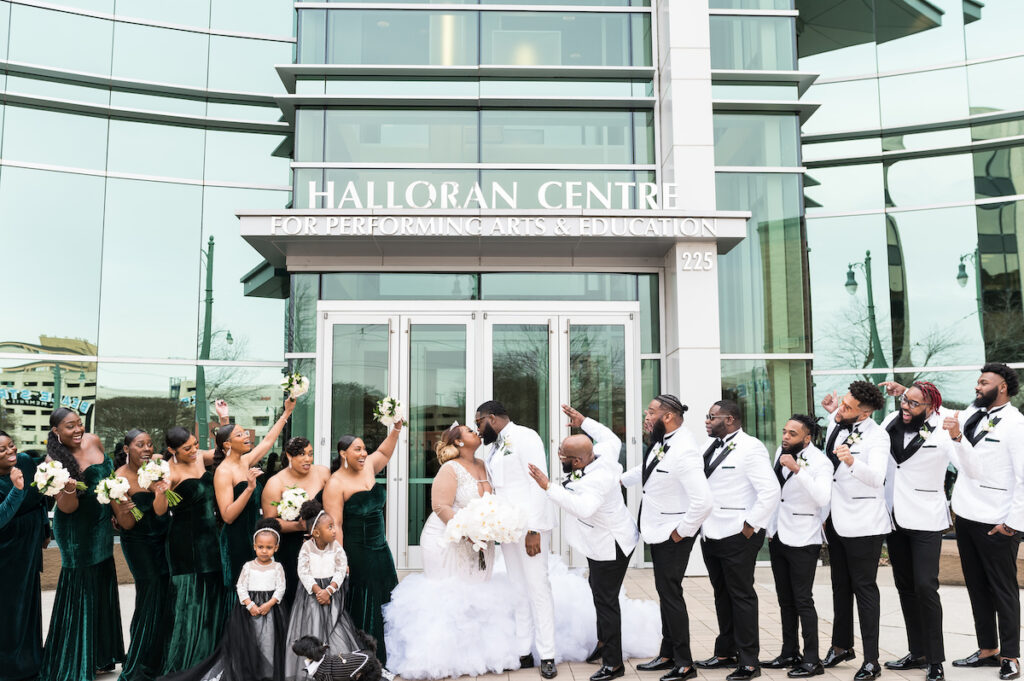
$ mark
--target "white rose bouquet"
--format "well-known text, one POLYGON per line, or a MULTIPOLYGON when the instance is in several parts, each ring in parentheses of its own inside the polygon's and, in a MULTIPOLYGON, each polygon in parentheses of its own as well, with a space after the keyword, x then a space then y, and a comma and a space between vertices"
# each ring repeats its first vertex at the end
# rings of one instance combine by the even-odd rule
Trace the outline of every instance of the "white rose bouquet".
POLYGON ((271 502, 271 505, 276 507, 279 515, 282 520, 289 521, 294 521, 298 519, 301 506, 308 500, 308 494, 306 490, 300 487, 292 486, 283 491, 281 501, 271 502))
MULTIPOLYGON (((101 504, 109 504, 113 502, 120 504, 125 503, 129 501, 128 492, 130 488, 128 480, 124 477, 113 473, 108 477, 103 479, 97 484, 96 491, 97 501, 101 504)), ((140 520, 143 516, 142 512, 134 506, 131 510, 131 515, 136 521, 140 520)))
POLYGON ((389 396, 379 401, 376 405, 374 409, 373 415, 375 419, 386 427, 390 427, 397 421, 404 418, 404 413, 403 406, 400 401, 395 398, 389 396))
MULTIPOLYGON (((168 462, 163 459, 154 458, 140 466, 138 473, 138 480, 141 488, 148 490, 153 483, 163 480, 168 479, 170 475, 170 467, 168 462)), ((164 493, 166 499, 170 508, 176 505, 183 499, 179 494, 168 488, 164 493)))
MULTIPOLYGON (((48 461, 38 466, 33 478, 32 486, 37 488, 41 495, 53 497, 57 496, 71 478, 69 473, 59 461, 48 461)), ((86 490, 85 482, 78 481, 75 486, 79 490, 86 490)))
POLYGON ((285 376, 280 385, 282 390, 292 399, 296 399, 301 396, 307 393, 309 389, 309 382, 308 378, 298 373, 290 373, 285 376))
POLYGON ((484 553, 488 542, 511 543, 521 539, 525 531, 525 518, 520 509, 501 498, 486 492, 484 495, 473 500, 464 508, 458 511, 446 525, 444 539, 452 544, 469 538, 474 550, 478 552, 480 570, 486 569, 484 553))

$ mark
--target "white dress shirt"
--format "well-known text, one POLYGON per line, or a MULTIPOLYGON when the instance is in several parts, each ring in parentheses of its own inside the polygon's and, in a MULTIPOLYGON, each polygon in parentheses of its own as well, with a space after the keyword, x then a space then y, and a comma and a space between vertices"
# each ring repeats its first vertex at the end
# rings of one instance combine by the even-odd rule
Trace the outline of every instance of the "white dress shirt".
POLYGON ((311 538, 301 546, 297 561, 297 571, 299 580, 306 592, 311 593, 317 578, 323 579, 328 578, 340 587, 345 579, 348 564, 347 555, 339 542, 334 541, 321 550, 316 546, 316 542, 311 538))
POLYGON ((244 604, 245 600, 252 600, 249 592, 273 592, 273 597, 279 604, 286 590, 286 580, 283 567, 276 561, 264 566, 253 560, 246 562, 243 566, 236 584, 236 593, 240 604, 244 604))
POLYGON ((694 537, 712 509, 712 497, 708 482, 703 473, 702 461, 692 435, 684 428, 679 428, 664 436, 659 444, 652 447, 643 464, 634 467, 622 475, 621 484, 625 486, 642 485, 642 495, 639 528, 645 542, 649 544, 661 543, 670 539, 673 529, 682 537, 694 537), (643 484, 643 470, 654 465, 647 481, 643 484))
POLYGON ((787 546, 798 547, 821 544, 823 540, 822 526, 831 498, 833 469, 831 461, 812 443, 793 456, 800 468, 797 473, 777 464, 782 454, 781 447, 777 449, 774 459, 776 464, 773 470, 777 479, 780 475, 783 481, 780 494, 780 501, 767 527, 767 535, 777 539, 787 546))
MULTIPOLYGON (((772 462, 766 448, 759 440, 740 429, 726 436, 711 454, 708 460, 713 466, 717 460, 717 464, 707 477, 714 502, 711 514, 703 523, 702 534, 707 539, 722 539, 742 532, 745 522, 757 531, 767 527, 780 499, 780 488, 772 468, 772 462)), ((709 438, 702 446, 701 453, 706 452, 716 438, 709 438)), ((708 471, 707 463, 703 460, 705 475, 708 471)))
MULTIPOLYGON (((1008 404, 990 411, 981 421, 974 433, 977 442, 973 445, 964 431, 960 443, 953 442, 954 463, 960 469, 952 497, 952 509, 957 515, 977 522, 997 524, 1003 523, 1018 531, 1024 530, 1024 415, 1014 406, 1008 404)), ((961 431, 977 407, 960 413, 961 431)))
POLYGON ((945 531, 951 523, 945 492, 945 476, 952 457, 953 442, 942 426, 943 417, 937 412, 927 419, 921 430, 902 433, 903 449, 917 448, 901 462, 897 462, 889 429, 898 429, 902 412, 898 410, 887 416, 882 425, 890 439, 890 452, 885 483, 885 496, 888 509, 898 527, 910 530, 929 531, 945 531))
POLYGON ((851 466, 841 462, 834 470, 830 513, 834 530, 842 537, 857 537, 887 534, 892 530, 892 524, 885 499, 884 485, 890 457, 890 443, 888 433, 869 417, 854 424, 852 430, 838 426, 833 417, 829 419, 826 442, 836 428, 841 428, 833 448, 846 443, 854 460, 851 466))
POLYGON ((533 531, 547 531, 553 529, 555 522, 554 509, 545 491, 540 488, 529 474, 528 465, 532 464, 543 471, 548 470, 544 444, 539 435, 531 429, 509 421, 499 434, 496 442, 484 447, 484 461, 495 492, 520 508, 527 518, 527 529, 533 531))

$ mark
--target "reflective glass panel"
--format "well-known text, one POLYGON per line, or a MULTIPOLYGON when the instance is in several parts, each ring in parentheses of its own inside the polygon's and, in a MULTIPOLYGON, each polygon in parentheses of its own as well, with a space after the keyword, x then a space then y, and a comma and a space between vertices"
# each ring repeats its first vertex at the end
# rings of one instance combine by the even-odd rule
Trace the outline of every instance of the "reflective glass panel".
POLYGON ((984 310, 983 315, 986 358, 1024 356, 1022 345, 1024 338, 1024 313, 1021 308, 1022 282, 1019 241, 1024 230, 1024 201, 995 204, 981 204, 975 208, 978 237, 978 252, 975 258, 968 254, 961 260, 966 278, 960 276, 958 266, 957 281, 969 292, 972 286, 972 274, 979 275, 973 278, 975 292, 980 282, 984 310))
POLYGON ((110 103, 111 93, 109 88, 88 86, 54 79, 34 77, 27 77, 11 74, 6 77, 8 90, 12 93, 38 96, 45 98, 59 99, 103 105, 110 103))
MULTIPOLYGON (((205 28, 209 26, 210 12, 210 0, 176 0, 168 3, 152 2, 148 0, 116 0, 116 13, 120 16, 151 20, 176 24, 193 27, 205 28)), ((125 25, 119 23, 118 30, 125 25)))
POLYGON ((110 74, 113 22, 64 12, 54 11, 19 4, 12 5, 9 35, 9 60, 103 75, 110 74))
POLYGON ((869 2, 837 2, 824 5, 818 0, 797 0, 796 7, 801 13, 798 29, 799 71, 828 74, 833 77, 876 73, 875 24, 874 4, 869 2))
POLYGON ((641 353, 655 353, 660 352, 660 311, 659 278, 657 274, 637 274, 638 284, 638 293, 640 305, 641 347, 641 353))
POLYGON ((1024 92, 1019 88, 1006 86, 1012 82, 1018 82, 1024 74, 1024 56, 1019 58, 976 64, 967 67, 967 77, 969 89, 969 98, 972 112, 1000 110, 1017 110, 1024 109, 1024 92))
POLYGON ((516 423, 534 429, 544 443, 548 442, 550 430, 549 417, 550 404, 549 399, 550 382, 549 371, 549 328, 547 324, 493 324, 492 329, 492 377, 493 395, 502 402, 516 423))
POLYGON ((597 194, 592 194, 584 189, 572 200, 574 204, 602 209, 606 200, 611 208, 635 208, 637 204, 637 192, 633 182, 654 182, 654 172, 620 170, 612 171, 502 170, 481 170, 480 174, 485 195, 490 196, 490 183, 498 183, 510 192, 517 187, 517 207, 523 209, 546 207, 541 202, 542 196, 548 206, 565 207, 570 201, 568 194, 577 188, 564 183, 574 182, 585 188, 588 182, 594 184, 597 194), (558 182, 559 186, 547 187, 542 194, 541 188, 546 182, 558 182))
POLYGON ((962 59, 964 52, 964 24, 963 20, 964 0, 930 0, 917 5, 912 9, 899 2, 875 2, 878 63, 879 72, 884 72, 938 65, 962 59))
POLYGON ((810 361, 773 360, 722 360, 722 397, 738 402, 743 413, 743 430, 758 438, 764 443, 770 454, 774 453, 780 442, 782 427, 793 413, 807 413, 814 406, 809 403, 811 390, 810 361))
POLYGON ((203 180, 205 130, 201 129, 173 126, 157 125, 133 121, 111 120, 109 130, 108 169, 112 171, 166 177, 203 180), (147 153, 139 153, 144 149, 147 153))
POLYGON ((333 162, 353 161, 374 162, 417 162, 452 163, 477 161, 478 113, 473 111, 377 110, 348 110, 332 109, 327 111, 325 160, 333 162))
POLYGON ((368 451, 375 451, 386 436, 386 429, 374 419, 372 414, 376 403, 389 394, 388 371, 389 328, 387 324, 334 324, 333 329, 333 364, 331 368, 332 386, 330 456, 333 461, 337 456, 336 443, 341 436, 347 434, 357 435, 363 439, 368 451))
MULTIPOLYGON (((440 207, 443 200, 448 207, 479 207, 470 192, 479 175, 478 170, 372 169, 333 169, 325 171, 326 181, 335 183, 335 205, 340 204, 344 198, 347 207, 354 207, 354 201, 345 200, 345 192, 349 182, 353 183, 360 200, 364 206, 372 205, 387 206, 389 191, 396 202, 405 205, 426 205, 430 200, 430 190, 423 185, 414 183, 428 182, 436 188, 435 206, 440 207)), ((488 206, 496 205, 503 206, 507 203, 487 185, 482 185, 484 199, 488 206)), ((308 183, 297 190, 304 193, 308 202, 308 183)), ((328 199, 319 197, 318 203, 323 205, 328 199)))
POLYGON ((1024 179, 1019 170, 1024 162, 1024 147, 1014 147, 977 151, 973 153, 975 197, 980 199, 1019 194, 1024 193, 1024 179))
POLYGON ((793 9, 793 0, 709 0, 709 7, 713 9, 778 9, 782 10, 793 9))
POLYGON ((635 275, 607 273, 485 273, 481 275, 481 298, 485 300, 581 300, 604 301, 628 301, 637 299, 635 275))
POLYGON ((958 68, 879 78, 879 89, 881 100, 881 118, 883 127, 911 125, 934 121, 942 121, 966 117, 969 113, 966 68, 958 68))
POLYGON ((96 363, 60 359, 59 361, 48 360, 20 361, 0 360, 0 398, 4 405, 0 410, 0 428, 11 435, 19 450, 40 459, 46 456, 46 443, 50 428, 48 420, 56 405, 71 409, 80 416, 87 432, 95 432, 96 420, 96 363))
POLYGON ((290 320, 291 328, 291 341, 290 352, 315 352, 317 343, 316 335, 317 329, 316 307, 319 297, 320 275, 314 274, 291 274, 292 286, 290 299, 292 307, 290 320))
POLYGON ((171 96, 163 96, 118 90, 106 91, 111 106, 116 107, 183 114, 195 116, 207 116, 208 106, 206 99, 171 96))
POLYGON ((787 115, 733 113, 714 113, 715 161, 717 165, 748 166, 799 166, 799 121, 796 115, 787 115))
POLYGON ((481 112, 481 158, 482 162, 613 163, 651 163, 653 158, 653 114, 635 113, 623 111, 517 111, 485 110, 481 112))
POLYGON ((324 127, 325 113, 324 109, 304 108, 299 108, 296 112, 294 152, 294 160, 300 162, 306 162, 323 161, 325 132, 324 127))
POLYGON ((856 156, 867 156, 873 154, 880 154, 882 150, 881 140, 877 137, 847 140, 831 142, 819 142, 809 143, 805 141, 801 146, 801 153, 802 161, 807 162, 829 159, 844 159, 856 156))
POLYGON ((210 0, 211 7, 209 23, 213 29, 270 35, 291 36, 295 18, 294 4, 289 0, 265 0, 256 5, 249 0, 210 0))
MULTIPOLYGON (((327 63, 357 64, 436 65, 476 65, 478 40, 477 15, 471 12, 449 12, 394 10, 330 10, 327 19, 327 63)), ((300 54, 303 58, 315 56, 317 48, 314 44, 308 51, 300 47, 300 54)), ((303 29, 314 34, 317 19, 309 19, 312 23, 303 29)))
POLYGON ((311 443, 315 442, 315 404, 317 373, 316 359, 289 360, 289 372, 296 372, 309 379, 309 392, 298 399, 290 423, 289 437, 306 437, 311 443))
POLYGON ((794 70, 796 66, 795 21, 793 17, 780 17, 710 16, 711 45, 711 65, 713 69, 763 70, 794 70))
POLYGON ((1019 31, 1015 29, 1024 23, 1024 5, 1014 0, 985 0, 981 12, 981 20, 967 23, 964 29, 966 37, 966 59, 973 59, 1010 54, 1021 51, 1019 31))
POLYGON ((881 210, 885 204, 882 164, 874 163, 809 169, 804 178, 805 208, 808 215, 872 209, 881 210))
MULTIPOLYGON (((281 369, 273 367, 223 366, 201 367, 196 368, 197 382, 204 381, 207 402, 206 415, 213 422, 216 418, 213 403, 220 398, 228 402, 231 421, 250 431, 258 443, 262 441, 283 411, 284 395, 280 387, 282 376, 281 369)), ((285 440, 283 435, 272 445, 268 459, 276 454, 279 462, 285 440)), ((203 411, 201 405, 197 410, 201 420, 203 411)), ((197 394, 204 391, 197 386, 197 394)), ((209 440, 212 446, 213 438, 209 440)))
POLYGON ((422 273, 324 273, 322 277, 322 300, 471 300, 478 299, 478 276, 474 274, 422 273))
POLYGON ((642 391, 641 400, 644 407, 655 397, 661 393, 661 362, 657 359, 641 359, 641 377, 642 391))
POLYGON ((286 42, 219 36, 213 35, 210 39, 210 65, 208 83, 210 89, 262 93, 285 94, 284 86, 276 72, 274 65, 292 63, 293 44, 286 42))
MULTIPOLYGON (((114 42, 112 76, 118 77, 202 88, 206 87, 210 36, 206 34, 119 22, 114 32, 114 42), (171 54, 175 55, 172 60, 167 57, 171 54)), ((134 4, 141 6, 176 6, 180 3, 155 3, 143 1, 134 4)), ((208 18, 208 9, 203 12, 202 25, 206 25, 208 18)), ((202 0, 203 5, 208 4, 208 0, 202 0)))
POLYGON ((858 130, 868 130, 878 128, 880 123, 878 83, 877 79, 868 79, 813 85, 804 96, 806 100, 821 104, 820 108, 803 123, 801 130, 803 135, 807 135, 858 130))
POLYGON ((944 156, 935 156, 919 159, 906 159, 885 165, 884 174, 888 205, 901 207, 922 206, 963 201, 971 201, 974 197, 973 161, 969 153, 944 156))
POLYGON ((523 65, 649 66, 651 62, 650 22, 649 15, 633 15, 626 13, 494 12, 481 12, 480 64, 523 65))
POLYGON ((761 100, 794 101, 799 100, 799 92, 797 86, 785 84, 738 83, 722 82, 712 84, 712 100, 761 100))
POLYGON ((298 13, 297 26, 297 63, 305 64, 309 63, 318 64, 327 63, 327 10, 300 9, 298 13))
POLYGON ((206 135, 204 176, 207 181, 228 181, 256 185, 272 185, 288 187, 290 183, 289 159, 273 156, 272 152, 281 144, 283 138, 279 135, 229 131, 209 130, 206 135))
POLYGON ((106 166, 107 129, 108 123, 107 119, 8 105, 6 109, 3 132, 3 156, 5 160, 47 164, 95 170, 104 170, 106 166))
POLYGON ((622 441, 618 462, 626 468, 626 378, 625 325, 569 324, 569 351, 570 403, 585 414, 610 428, 622 441))

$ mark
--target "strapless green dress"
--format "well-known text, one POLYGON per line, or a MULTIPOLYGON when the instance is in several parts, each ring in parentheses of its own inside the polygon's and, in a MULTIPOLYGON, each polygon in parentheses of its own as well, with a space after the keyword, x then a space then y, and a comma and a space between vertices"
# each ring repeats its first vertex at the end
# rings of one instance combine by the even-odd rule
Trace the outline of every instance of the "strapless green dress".
POLYGON ((119 681, 153 681, 163 669, 170 576, 166 553, 166 541, 171 518, 169 514, 161 516, 153 512, 154 493, 142 491, 131 495, 132 500, 143 515, 133 528, 121 533, 121 546, 135 583, 135 608, 130 628, 130 643, 119 681))
POLYGON ((0 679, 7 681, 25 681, 38 678, 43 649, 40 576, 42 565, 42 547, 49 525, 44 499, 35 488, 30 486, 37 467, 29 455, 18 453, 16 466, 24 473, 24 490, 16 491, 9 475, 0 477, 0 506, 7 502, 5 511, 0 519, 0 582, 5 592, 3 615, 0 619, 0 679))
POLYGON ((182 481, 174 490, 183 498, 172 510, 166 545, 170 574, 169 608, 173 622, 166 643, 163 670, 166 674, 188 669, 212 654, 220 639, 225 621, 225 592, 218 538, 217 507, 212 473, 208 472, 201 477, 182 481))
POLYGON ((386 488, 376 484, 371 490, 355 493, 344 504, 342 525, 343 533, 343 544, 350 566, 348 608, 356 627, 372 635, 377 641, 377 657, 385 666, 387 657, 385 644, 382 606, 390 601, 392 591, 398 584, 396 569, 385 535, 384 507, 386 498, 386 488))
MULTIPOLYGON (((248 503, 233 523, 223 525, 220 531, 219 541, 224 583, 231 593, 229 599, 227 613, 237 601, 233 594, 237 580, 245 563, 256 558, 253 546, 253 536, 256 524, 262 517, 260 504, 262 485, 257 483, 248 503)), ((237 499, 245 490, 247 482, 243 481, 236 484, 233 489, 233 499, 237 499)))
POLYGON ((95 487, 100 480, 109 476, 114 469, 113 461, 107 460, 84 469, 81 480, 88 487, 78 495, 79 506, 73 513, 67 514, 54 507, 53 533, 61 554, 61 566, 48 633, 39 677, 44 681, 81 681, 93 679, 96 670, 112 666, 125 660, 115 565, 113 557, 113 532, 111 507, 97 502, 95 487))

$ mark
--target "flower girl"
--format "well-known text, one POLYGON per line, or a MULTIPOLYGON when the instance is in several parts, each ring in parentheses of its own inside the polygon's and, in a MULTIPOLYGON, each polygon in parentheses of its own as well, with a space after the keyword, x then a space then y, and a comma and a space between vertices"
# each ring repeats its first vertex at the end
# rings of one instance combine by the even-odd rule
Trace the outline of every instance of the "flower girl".
MULTIPOLYGON (((348 562, 344 549, 336 540, 335 522, 318 501, 312 500, 301 504, 300 517, 305 523, 310 537, 302 546, 299 552, 297 570, 301 586, 293 604, 286 641, 295 641, 305 636, 311 636, 326 643, 335 655, 366 649, 371 637, 357 630, 344 605, 344 596, 341 588, 348 571, 348 562)), ((285 654, 285 679, 289 681, 305 679, 306 660, 288 649, 285 654)))

